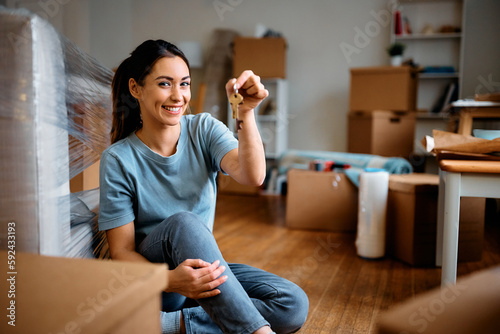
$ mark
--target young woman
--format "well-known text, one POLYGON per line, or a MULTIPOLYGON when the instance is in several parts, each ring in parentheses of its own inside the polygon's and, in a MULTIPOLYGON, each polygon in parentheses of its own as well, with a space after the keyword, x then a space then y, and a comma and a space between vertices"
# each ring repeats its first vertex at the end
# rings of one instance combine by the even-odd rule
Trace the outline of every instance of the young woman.
POLYGON ((146 261, 168 264, 167 287, 163 295, 163 308, 161 321, 164 333, 248 333, 295 332, 304 324, 308 311, 308 298, 300 288, 291 282, 270 273, 246 265, 226 263, 212 234, 216 197, 216 175, 220 169, 242 184, 261 185, 265 176, 265 160, 262 143, 255 120, 254 108, 269 94, 258 77, 248 70, 226 84, 228 97, 236 87, 245 99, 238 109, 241 126, 237 141, 224 124, 207 114, 186 115, 190 97, 190 71, 187 59, 176 46, 161 40, 148 40, 142 44, 118 67, 112 85, 113 109, 112 145, 102 153, 100 168, 100 203, 99 228, 106 231, 112 259, 131 261, 146 261))

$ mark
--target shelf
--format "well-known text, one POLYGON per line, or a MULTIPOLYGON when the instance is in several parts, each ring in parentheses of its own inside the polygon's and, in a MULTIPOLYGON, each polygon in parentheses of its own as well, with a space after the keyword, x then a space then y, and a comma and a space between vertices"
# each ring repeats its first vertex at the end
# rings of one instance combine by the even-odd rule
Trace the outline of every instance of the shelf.
POLYGON ((431 34, 419 34, 403 35, 395 36, 395 40, 398 41, 420 40, 425 40, 425 39, 429 40, 438 39, 455 39, 453 38, 459 39, 462 37, 462 33, 435 33, 431 34))
POLYGON ((405 31, 404 23, 408 23, 414 33, 395 35, 395 13, 391 22, 390 39, 391 43, 398 42, 406 46, 404 58, 411 59, 422 68, 428 71, 418 73, 418 86, 417 109, 432 110, 449 84, 454 83, 461 89, 462 74, 462 48, 465 37, 465 29, 463 25, 465 0, 398 0, 398 9, 401 15, 399 22, 403 25, 401 31, 405 31), (429 30, 434 32, 424 34, 429 30))
POLYGON ((418 74, 419 79, 457 79, 459 78, 459 74, 458 72, 452 73, 437 73, 427 72, 423 72, 418 74))
POLYGON ((464 99, 462 100, 458 100, 452 103, 453 108, 454 107, 500 107, 500 102, 494 101, 478 101, 470 99, 464 99))
POLYGON ((424 112, 420 112, 415 114, 417 119, 428 120, 449 120, 450 116, 448 113, 436 113, 424 112))

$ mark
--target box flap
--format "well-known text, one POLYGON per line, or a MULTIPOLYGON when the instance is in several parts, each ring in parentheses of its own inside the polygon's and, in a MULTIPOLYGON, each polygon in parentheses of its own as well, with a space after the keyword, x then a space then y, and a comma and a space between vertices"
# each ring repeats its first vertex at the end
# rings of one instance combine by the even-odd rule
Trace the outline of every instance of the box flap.
POLYGON ((390 175, 389 180, 389 191, 396 191, 412 193, 433 192, 437 192, 439 184, 439 175, 416 173, 410 174, 396 174, 390 175))
POLYGON ((373 118, 382 119, 399 118, 412 119, 416 119, 416 112, 400 111, 378 110, 365 111, 367 110, 352 110, 348 112, 348 117, 363 118, 373 118))
POLYGON ((416 72, 417 70, 409 66, 378 66, 374 67, 368 67, 352 68, 350 69, 351 73, 351 75, 364 74, 386 74, 403 73, 416 72))

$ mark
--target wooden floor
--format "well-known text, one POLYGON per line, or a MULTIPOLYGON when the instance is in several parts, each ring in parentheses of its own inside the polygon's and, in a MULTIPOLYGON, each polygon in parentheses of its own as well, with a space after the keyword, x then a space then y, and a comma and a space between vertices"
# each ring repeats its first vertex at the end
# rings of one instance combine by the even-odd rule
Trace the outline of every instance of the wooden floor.
MULTIPOLYGON (((286 198, 281 196, 255 196, 219 195, 215 219, 214 234, 227 261, 249 264, 274 273, 290 280, 302 287, 309 297, 310 305, 308 320, 299 333, 376 333, 377 319, 381 313, 393 305, 424 291, 440 285, 440 268, 414 268, 401 262, 387 258, 375 261, 364 260, 356 256, 353 234, 287 229, 285 225, 286 198)), ((485 225, 485 238, 482 262, 458 263, 458 276, 489 267, 500 264, 500 230, 498 222, 490 222, 485 225)))

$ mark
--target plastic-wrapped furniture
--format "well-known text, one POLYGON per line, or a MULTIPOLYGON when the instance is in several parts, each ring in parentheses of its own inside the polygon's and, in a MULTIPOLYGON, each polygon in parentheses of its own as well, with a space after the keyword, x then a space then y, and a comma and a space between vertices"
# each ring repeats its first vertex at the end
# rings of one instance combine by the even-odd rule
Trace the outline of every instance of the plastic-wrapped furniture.
POLYGON ((91 256, 95 247, 90 244, 98 238, 95 229, 98 190, 86 193, 70 194, 69 180, 99 159, 102 150, 109 145, 109 131, 111 123, 111 88, 112 72, 81 51, 70 41, 56 31, 48 22, 25 10, 11 10, 0 6, 0 66, 1 70, 0 121, 0 228, 0 249, 9 249, 46 255, 71 256, 91 256), (8 233, 7 226, 11 227, 8 233))

